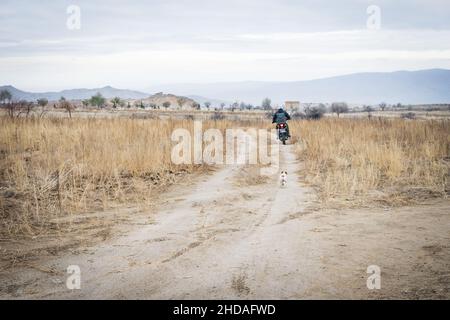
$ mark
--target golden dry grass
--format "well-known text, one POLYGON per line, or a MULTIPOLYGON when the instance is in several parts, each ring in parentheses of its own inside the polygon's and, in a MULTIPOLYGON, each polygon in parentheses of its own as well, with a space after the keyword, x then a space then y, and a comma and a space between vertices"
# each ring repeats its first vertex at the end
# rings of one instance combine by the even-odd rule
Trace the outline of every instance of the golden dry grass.
MULTIPOLYGON (((193 122, 188 120, 166 120, 111 118, 113 119, 63 119, 49 118, 11 119, 0 116, 0 234, 4 239, 17 235, 37 235, 48 231, 51 221, 59 218, 78 213, 97 211, 124 204, 130 205, 136 203, 151 204, 159 192, 187 173, 202 169, 204 166, 185 165, 181 166, 172 164, 170 157, 173 144, 170 139, 171 134, 175 128, 185 128, 193 131, 193 122)), ((227 121, 204 121, 203 128, 213 127, 221 130, 238 125, 227 121)))
MULTIPOLYGON (((7 239, 14 236, 47 234, 56 220, 81 213, 101 211, 118 206, 139 204, 144 206, 151 205, 163 190, 189 173, 206 168, 192 165, 177 166, 172 163, 170 157, 173 144, 169 138, 175 128, 193 129, 193 122, 189 120, 167 120, 112 118, 94 119, 81 118, 67 119, 49 118, 11 119, 0 116, 0 236, 7 239)), ((291 128, 294 137, 293 141, 298 141, 298 152, 304 163, 304 179, 317 188, 323 204, 356 206, 377 200, 390 204, 403 204, 432 196, 445 197, 448 193, 448 185, 450 138, 450 125, 448 121, 410 121, 398 119, 325 119, 318 121, 292 121, 291 128)), ((224 120, 203 122, 203 129, 213 127, 222 130, 239 127, 271 127, 265 118, 253 121, 236 122, 224 120)), ((249 172, 248 178, 255 176, 249 172)))
POLYGON ((431 197, 446 197, 449 191, 450 129, 450 122, 445 120, 433 121, 413 121, 398 119, 383 119, 323 119, 319 121, 296 121, 291 123, 292 131, 299 141, 298 154, 304 162, 304 179, 317 188, 322 203, 334 206, 356 206, 376 201, 391 205, 408 204, 431 197))

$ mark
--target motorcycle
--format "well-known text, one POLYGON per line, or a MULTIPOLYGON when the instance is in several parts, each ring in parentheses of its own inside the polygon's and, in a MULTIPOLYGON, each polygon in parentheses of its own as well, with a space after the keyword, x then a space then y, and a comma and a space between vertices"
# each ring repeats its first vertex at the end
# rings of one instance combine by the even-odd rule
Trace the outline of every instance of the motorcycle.
POLYGON ((283 145, 286 145, 286 140, 290 139, 289 138, 287 130, 287 124, 285 123, 280 123, 278 124, 277 124, 276 128, 278 131, 278 137, 281 142, 282 140, 283 145))

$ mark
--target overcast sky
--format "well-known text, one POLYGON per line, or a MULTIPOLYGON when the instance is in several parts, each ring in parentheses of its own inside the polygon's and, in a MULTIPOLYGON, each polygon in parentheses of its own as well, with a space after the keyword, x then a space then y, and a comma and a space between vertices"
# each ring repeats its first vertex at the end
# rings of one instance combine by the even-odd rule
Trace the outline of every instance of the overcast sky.
POLYGON ((110 85, 117 87, 143 90, 155 84, 257 80, 262 81, 303 80, 364 71, 385 71, 442 68, 450 69, 450 0, 380 0, 376 1, 356 0, 329 1, 321 0, 219 0, 103 1, 42 1, 0 0, 0 85, 10 84, 24 90, 44 91, 83 87, 99 87, 110 85), (371 4, 380 7, 380 29, 367 29, 367 19, 373 15, 366 10, 371 4), (66 11, 71 4, 80 7, 80 29, 70 30, 66 21, 73 16, 66 11))

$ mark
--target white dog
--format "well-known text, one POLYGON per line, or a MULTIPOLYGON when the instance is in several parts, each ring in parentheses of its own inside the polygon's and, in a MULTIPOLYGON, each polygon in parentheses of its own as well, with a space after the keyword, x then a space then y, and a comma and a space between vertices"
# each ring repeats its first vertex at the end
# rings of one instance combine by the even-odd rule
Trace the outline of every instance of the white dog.
POLYGON ((285 187, 287 184, 287 171, 281 171, 280 178, 280 182, 282 187, 285 187))

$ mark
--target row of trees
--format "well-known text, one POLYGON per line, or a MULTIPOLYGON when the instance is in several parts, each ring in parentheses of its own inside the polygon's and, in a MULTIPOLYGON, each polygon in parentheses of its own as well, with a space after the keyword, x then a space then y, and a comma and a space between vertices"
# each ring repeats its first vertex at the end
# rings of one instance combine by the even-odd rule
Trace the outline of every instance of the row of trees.
MULTIPOLYGON (((314 119, 318 119, 320 118, 328 111, 337 115, 337 117, 341 117, 339 116, 344 113, 348 113, 350 109, 349 108, 348 104, 344 102, 334 102, 336 103, 332 103, 329 109, 323 104, 322 103, 316 106, 309 106, 305 108, 305 112, 304 114, 305 118, 314 119)), ((373 111, 373 108, 370 106, 364 106, 364 111, 369 113, 373 111)))
MULTIPOLYGON (((256 107, 252 104, 241 102, 236 101, 228 106, 231 111, 240 110, 247 110, 257 109, 261 108, 257 106, 256 107)), ((262 105, 264 110, 268 110, 271 109, 271 100, 267 98, 263 101, 262 105)), ((216 106, 215 111, 224 110, 227 104, 223 102, 221 102, 218 109, 216 106)), ((207 101, 202 104, 208 110, 212 109, 211 108, 212 103, 208 101, 207 101)), ((200 109, 202 107, 199 105, 197 105, 196 109, 200 109)))
MULTIPOLYGON (((106 100, 99 92, 97 94, 88 99, 82 101, 83 105, 90 105, 100 107, 106 106, 106 100)), ((0 91, 0 104, 4 104, 12 102, 12 95, 7 89, 0 91)), ((124 101, 119 98, 120 97, 116 97, 111 100, 114 106, 124 105, 124 101)), ((45 106, 49 103, 48 99, 44 98, 36 99, 36 103, 40 106, 45 106)), ((61 97, 59 102, 66 101, 66 97, 61 97)))
MULTIPOLYGON (((13 118, 18 117, 24 113, 27 117, 29 115, 35 106, 34 102, 24 100, 14 101, 11 93, 7 90, 0 90, 0 101, 1 107, 5 108, 9 117, 13 118)), ((39 101, 38 103, 43 103, 43 101, 39 101)))
MULTIPOLYGON (((319 104, 315 106, 309 106, 305 108, 303 116, 314 118, 319 118, 326 112, 336 113, 338 117, 342 114, 350 111, 348 104, 344 102, 335 102, 328 108, 323 104, 319 104)), ((12 95, 7 89, 0 92, 0 103, 4 106, 9 105, 10 109, 14 106, 20 109, 27 105, 27 113, 35 104, 24 101, 13 102, 12 95)), ((250 110, 255 109, 272 110, 272 102, 270 98, 266 98, 261 102, 261 106, 256 106, 242 102, 234 102, 228 106, 232 111, 239 110, 250 110)), ((82 100, 82 105, 86 107, 91 106, 102 108, 107 105, 107 99, 100 93, 97 94, 88 99, 82 100)), ((61 96, 57 106, 55 103, 54 107, 59 107, 68 111, 70 116, 73 109, 74 105, 61 96)), ((126 106, 131 107, 130 103, 123 100, 119 97, 115 97, 110 100, 113 108, 122 107, 126 106)), ((134 106, 143 109, 147 107, 154 109, 160 109, 155 103, 145 106, 142 101, 136 101, 134 106)), ((47 106, 49 102, 47 98, 41 98, 36 101, 37 105, 43 107, 47 106)), ((180 109, 187 102, 185 97, 179 97, 176 102, 180 109)), ((368 105, 362 106, 362 111, 366 112, 370 115, 374 108, 368 105)), ((378 105, 380 110, 385 111, 388 106, 383 102, 378 105)), ((202 103, 206 109, 210 110, 212 104, 208 101, 202 103)), ((162 104, 163 108, 167 109, 171 107, 171 102, 167 101, 162 104)), ((391 107, 394 109, 401 109, 403 106, 399 103, 391 107)), ((220 110, 224 110, 226 104, 221 102, 220 110)), ((200 104, 194 104, 194 109, 201 109, 200 104)), ((297 116, 303 115, 297 111, 297 116)), ((214 108, 217 112, 220 109, 214 108)))
MULTIPOLYGON (((10 117, 17 117, 24 113, 28 116, 31 112, 36 106, 45 107, 49 104, 48 99, 44 98, 37 99, 36 102, 28 101, 24 100, 14 101, 11 93, 7 90, 0 90, 0 102, 1 106, 5 108, 7 112, 10 117)), ((83 100, 82 102, 84 106, 90 105, 99 107, 103 107, 106 103, 106 99, 99 93, 87 100, 83 100)), ((64 109, 68 112, 70 117, 72 116, 72 111, 74 110, 75 106, 69 101, 64 97, 61 97, 58 102, 54 104, 54 108, 60 108, 64 109)), ((124 103, 119 98, 112 99, 114 106, 124 103)), ((41 115, 44 114, 45 111, 41 111, 41 115)))
MULTIPOLYGON (((344 102, 335 102, 328 108, 323 104, 319 104, 316 106, 309 106, 305 108, 305 114, 308 113, 314 116, 311 117, 317 117, 317 115, 322 114, 322 115, 327 112, 336 113, 338 117, 343 113, 346 113, 350 111, 348 104, 344 102)), ((237 110, 245 110, 260 109, 269 111, 273 109, 272 102, 270 98, 266 98, 262 100, 261 106, 253 106, 252 104, 248 104, 244 102, 235 102, 229 105, 229 107, 232 111, 237 110)), ((204 107, 210 111, 211 102, 205 102, 204 107)), ((373 111, 373 108, 370 106, 364 106, 364 111, 373 111)), ((381 110, 385 110, 386 106, 385 102, 379 105, 381 110)), ((220 109, 223 110, 226 106, 225 102, 220 104, 220 109)))

